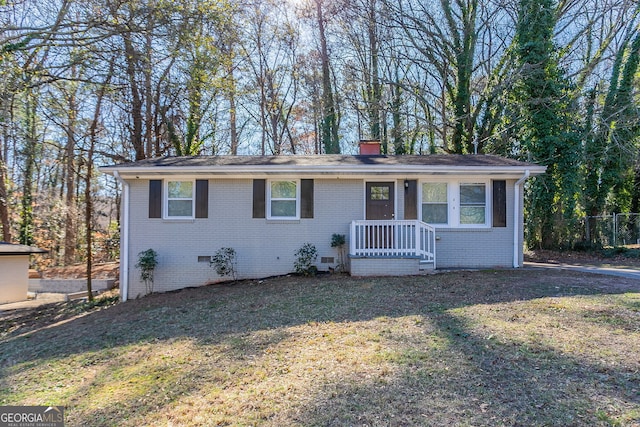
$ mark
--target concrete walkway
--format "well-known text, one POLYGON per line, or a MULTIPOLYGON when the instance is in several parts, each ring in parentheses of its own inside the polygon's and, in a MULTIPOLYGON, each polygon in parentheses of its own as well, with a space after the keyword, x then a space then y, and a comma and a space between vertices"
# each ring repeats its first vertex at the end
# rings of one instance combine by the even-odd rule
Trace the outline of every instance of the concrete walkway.
POLYGON ((66 294, 54 293, 39 293, 36 298, 28 299, 27 300, 10 303, 0 304, 0 316, 4 312, 21 309, 34 308, 38 307, 42 305, 57 302, 61 302, 66 301, 67 297, 66 294))
POLYGON ((563 264, 540 263, 536 262, 524 262, 524 268, 534 268, 557 269, 583 272, 615 276, 640 280, 640 270, 624 268, 603 267, 563 264))

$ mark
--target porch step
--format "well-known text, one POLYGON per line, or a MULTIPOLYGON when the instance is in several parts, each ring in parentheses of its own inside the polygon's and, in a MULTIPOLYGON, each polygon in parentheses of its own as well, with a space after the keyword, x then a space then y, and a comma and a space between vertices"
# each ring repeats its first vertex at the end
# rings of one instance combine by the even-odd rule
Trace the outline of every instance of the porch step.
POLYGON ((429 270, 433 270, 435 269, 434 262, 431 260, 420 260, 419 265, 419 270, 422 271, 429 270))
POLYGON ((351 222, 350 231, 350 246, 349 253, 352 260, 356 265, 353 269, 356 275, 382 275, 415 274, 425 273, 435 269, 436 235, 434 226, 418 220, 397 220, 356 220, 351 222), (379 262, 372 262, 371 259, 377 259, 379 262))
POLYGON ((423 260, 417 257, 366 257, 350 256, 350 271, 352 276, 360 277, 369 276, 398 276, 409 275, 430 274, 434 269, 434 262, 423 260))

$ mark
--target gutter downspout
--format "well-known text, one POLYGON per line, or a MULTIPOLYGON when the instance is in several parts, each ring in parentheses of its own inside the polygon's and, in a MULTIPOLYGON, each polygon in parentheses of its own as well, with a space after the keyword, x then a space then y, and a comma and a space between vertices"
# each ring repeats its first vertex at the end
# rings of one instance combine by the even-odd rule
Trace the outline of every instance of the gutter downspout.
POLYGON ((129 190, 130 192, 129 184, 119 175, 118 171, 114 171, 114 176, 119 183, 122 184, 123 191, 122 200, 122 218, 120 242, 120 281, 121 301, 126 303, 128 296, 129 247, 129 190))
POLYGON ((520 265, 520 252, 519 248, 520 240, 520 232, 519 228, 520 222, 520 190, 521 186, 530 176, 530 170, 526 169, 522 177, 515 183, 514 188, 514 220, 513 253, 513 267, 516 268, 522 267, 520 265))

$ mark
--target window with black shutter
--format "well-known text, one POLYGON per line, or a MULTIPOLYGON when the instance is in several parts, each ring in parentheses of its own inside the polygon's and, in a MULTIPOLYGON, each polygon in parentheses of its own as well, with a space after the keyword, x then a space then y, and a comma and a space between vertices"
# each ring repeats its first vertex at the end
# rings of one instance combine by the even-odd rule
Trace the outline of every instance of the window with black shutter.
POLYGON ((418 202, 417 197, 418 196, 417 191, 418 186, 416 180, 404 180, 404 219, 408 220, 413 219, 418 219, 417 210, 417 206, 418 202))
POLYGON ((506 189, 506 181, 502 180, 493 180, 493 196, 492 200, 493 216, 493 227, 507 227, 507 212, 506 189))
POLYGON ((196 180, 196 207, 195 218, 208 218, 208 180, 196 180))
POLYGON ((301 218, 314 218, 314 179, 302 179, 300 184, 301 186, 301 202, 300 214, 301 218))
POLYGON ((149 218, 162 218, 162 180, 149 180, 149 208, 148 212, 149 218))
POLYGON ((253 179, 253 218, 266 218, 266 180, 262 179, 253 179))

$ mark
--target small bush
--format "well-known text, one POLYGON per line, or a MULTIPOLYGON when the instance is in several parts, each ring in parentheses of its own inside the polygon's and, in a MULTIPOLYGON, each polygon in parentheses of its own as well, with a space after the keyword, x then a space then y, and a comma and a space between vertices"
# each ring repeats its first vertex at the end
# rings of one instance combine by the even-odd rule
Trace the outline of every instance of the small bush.
POLYGON ((338 248, 346 244, 346 239, 345 235, 336 233, 333 233, 331 239, 331 247, 338 247, 338 248))
POLYGON ((304 276, 315 276, 317 272, 317 268, 314 264, 317 258, 317 250, 315 246, 310 243, 305 243, 301 248, 297 250, 295 254, 296 258, 294 265, 295 272, 304 276))
POLYGON ((573 250, 583 252, 592 252, 597 251, 602 249, 602 246, 596 243, 592 243, 587 241, 579 241, 579 242, 574 243, 573 250))
POLYGON ((608 258, 613 257, 620 255, 625 255, 627 251, 627 248, 618 246, 614 247, 612 247, 603 249, 601 253, 604 257, 608 258))
POLYGON ((235 267, 237 263, 236 258, 236 252, 233 248, 223 247, 216 252, 212 257, 210 263, 210 267, 215 267, 216 273, 220 276, 231 276, 233 280, 236 280, 236 269, 235 267))
POLYGON ((86 301, 81 303, 78 307, 78 312, 85 312, 90 310, 96 307, 106 307, 117 304, 120 299, 120 295, 113 295, 111 296, 100 296, 96 298, 91 301, 86 301))
POLYGON ((153 293, 154 281, 154 270, 158 263, 157 258, 158 254, 152 249, 148 249, 143 251, 138 254, 138 261, 135 267, 141 269, 140 275, 140 279, 144 282, 147 294, 153 293))
POLYGON ((640 257, 640 249, 621 247, 623 246, 618 246, 602 249, 601 253, 603 257, 608 258, 612 258, 618 256, 622 256, 626 258, 636 258, 640 257))
POLYGON ((336 270, 341 272, 345 270, 344 262, 345 254, 344 255, 346 240, 346 236, 342 234, 334 233, 331 238, 331 247, 338 249, 339 258, 339 262, 336 268, 336 270))

